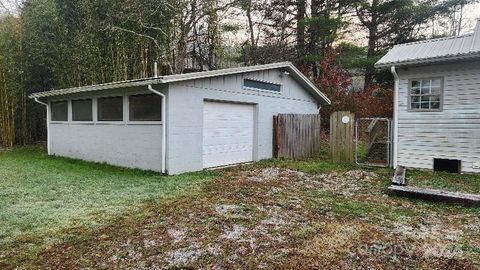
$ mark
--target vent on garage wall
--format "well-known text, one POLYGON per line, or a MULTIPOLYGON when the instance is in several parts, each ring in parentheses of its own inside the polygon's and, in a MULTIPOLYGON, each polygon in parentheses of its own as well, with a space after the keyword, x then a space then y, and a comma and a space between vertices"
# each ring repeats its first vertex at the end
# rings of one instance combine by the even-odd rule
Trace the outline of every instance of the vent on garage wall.
POLYGON ((244 85, 243 83, 244 88, 254 89, 271 91, 280 92, 281 90, 281 85, 273 83, 266 82, 248 79, 244 79, 244 85))
POLYGON ((461 173, 461 161, 459 160, 443 159, 439 159, 435 158, 434 161, 434 171, 440 171, 452 173, 461 173))

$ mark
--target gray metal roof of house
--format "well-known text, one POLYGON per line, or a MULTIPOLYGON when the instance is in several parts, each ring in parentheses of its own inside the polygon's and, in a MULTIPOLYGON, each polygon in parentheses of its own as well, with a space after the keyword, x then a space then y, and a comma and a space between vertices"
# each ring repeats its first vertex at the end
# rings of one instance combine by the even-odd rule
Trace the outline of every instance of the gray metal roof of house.
POLYGON ((459 36, 441 38, 422 41, 396 45, 384 56, 375 64, 375 67, 382 68, 393 66, 400 66, 424 64, 431 63, 467 60, 480 59, 480 18, 477 22, 474 32, 459 36))
POLYGON ((123 81, 102 84, 78 87, 54 90, 34 93, 29 96, 31 98, 40 98, 86 92, 106 90, 126 87, 143 86, 153 84, 160 84, 183 81, 229 75, 266 70, 273 69, 282 68, 290 72, 290 75, 304 87, 314 96, 316 100, 322 104, 331 104, 330 100, 301 72, 290 62, 282 62, 270 64, 234 68, 200 72, 162 76, 158 77, 123 81))

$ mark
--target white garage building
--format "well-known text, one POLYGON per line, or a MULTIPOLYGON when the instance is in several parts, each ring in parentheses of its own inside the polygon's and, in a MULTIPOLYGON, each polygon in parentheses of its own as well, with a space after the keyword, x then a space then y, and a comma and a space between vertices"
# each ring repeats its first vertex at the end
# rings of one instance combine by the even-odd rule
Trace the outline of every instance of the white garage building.
POLYGON ((289 62, 167 76, 35 93, 29 96, 47 107, 48 147, 49 154, 117 165, 175 174, 215 167, 260 160, 272 157, 272 136, 273 116, 279 113, 298 113, 313 114, 318 113, 321 106, 331 102, 306 77, 289 62))

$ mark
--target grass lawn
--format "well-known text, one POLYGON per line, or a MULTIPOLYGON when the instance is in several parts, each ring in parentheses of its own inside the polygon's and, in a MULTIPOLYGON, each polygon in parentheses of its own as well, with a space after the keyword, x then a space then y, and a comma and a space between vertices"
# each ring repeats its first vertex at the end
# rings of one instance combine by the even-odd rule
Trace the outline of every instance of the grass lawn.
POLYGON ((407 170, 407 184, 410 185, 419 187, 440 189, 452 191, 459 192, 473 193, 480 194, 480 176, 472 174, 459 175, 442 172, 421 171, 411 170, 407 170))
POLYGON ((67 227, 95 227, 105 224, 109 217, 120 215, 126 211, 131 211, 148 201, 157 201, 175 197, 190 192, 202 182, 210 180, 215 174, 210 172, 203 172, 171 177, 162 176, 156 173, 137 170, 124 169, 116 167, 56 157, 48 157, 43 148, 35 147, 28 147, 10 151, 0 152, 0 245, 15 248, 27 248, 34 253, 40 244, 21 246, 14 246, 23 240, 27 242, 32 241, 49 242, 56 241, 65 235, 60 232, 67 227))
MULTIPOLYGON (((403 268, 422 269, 442 268, 453 269, 478 269, 480 265, 480 210, 459 205, 434 203, 391 196, 386 190, 394 171, 389 169, 361 169, 351 165, 330 163, 320 160, 293 161, 287 160, 270 160, 220 171, 192 173, 168 177, 151 172, 124 169, 74 160, 46 156, 43 149, 30 147, 0 153, 0 269, 80 269, 97 269, 124 268, 139 269, 162 268, 270 268, 304 269, 321 268, 341 269, 362 268, 391 269, 403 268)), ((461 176, 408 170, 407 177, 412 185, 436 187, 479 193, 480 176, 461 176)))

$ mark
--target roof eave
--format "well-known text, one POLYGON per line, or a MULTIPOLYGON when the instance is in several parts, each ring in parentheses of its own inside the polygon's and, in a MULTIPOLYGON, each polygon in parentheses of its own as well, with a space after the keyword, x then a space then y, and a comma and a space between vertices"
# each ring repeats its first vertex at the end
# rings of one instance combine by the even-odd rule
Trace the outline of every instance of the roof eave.
POLYGON ((330 105, 331 103, 330 99, 315 86, 303 73, 296 68, 293 64, 289 63, 288 67, 292 73, 298 76, 298 81, 299 81, 303 82, 303 86, 310 90, 317 101, 318 102, 322 105, 330 105))
POLYGON ((280 62, 271 64, 247 67, 237 68, 218 70, 210 72, 201 72, 173 75, 155 78, 150 78, 134 80, 108 83, 104 84, 80 87, 55 90, 40 92, 29 95, 29 98, 41 98, 71 94, 113 89, 127 87, 144 86, 150 84, 159 84, 170 83, 188 80, 192 80, 231 75, 240 73, 251 72, 273 69, 286 68, 292 73, 296 80, 309 90, 314 98, 322 105, 331 104, 331 101, 302 73, 290 62, 280 62))
POLYGON ((90 92, 113 89, 128 87, 143 86, 151 84, 162 84, 161 78, 148 78, 136 80, 115 82, 103 84, 88 86, 72 88, 63 89, 40 92, 34 93, 29 95, 29 98, 33 99, 36 98, 41 98, 71 94, 90 92))
POLYGON ((374 66, 375 68, 382 69, 388 68, 392 66, 400 67, 400 66, 404 67, 407 66, 420 65, 437 64, 453 62, 464 61, 470 61, 468 60, 474 61, 480 59, 480 53, 472 53, 474 54, 450 56, 422 59, 413 60, 405 61, 390 62, 380 63, 377 62, 374 66))

